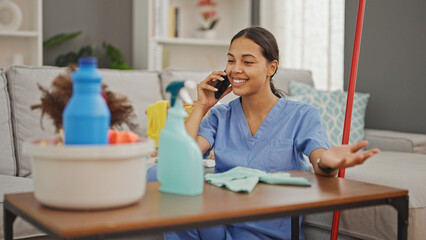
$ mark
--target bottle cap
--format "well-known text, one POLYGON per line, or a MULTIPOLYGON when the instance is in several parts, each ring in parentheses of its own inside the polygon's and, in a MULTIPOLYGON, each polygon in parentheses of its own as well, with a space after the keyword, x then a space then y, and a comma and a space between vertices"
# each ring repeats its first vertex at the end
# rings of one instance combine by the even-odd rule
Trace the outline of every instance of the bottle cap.
POLYGON ((171 106, 173 107, 178 96, 185 102, 189 104, 193 104, 193 102, 189 94, 188 90, 195 89, 196 87, 196 83, 191 80, 187 80, 185 81, 176 81, 171 83, 167 86, 166 91, 171 93, 171 106))
POLYGON ((93 66, 97 67, 97 59, 94 57, 81 57, 80 59, 79 57, 78 65, 81 66, 93 66))

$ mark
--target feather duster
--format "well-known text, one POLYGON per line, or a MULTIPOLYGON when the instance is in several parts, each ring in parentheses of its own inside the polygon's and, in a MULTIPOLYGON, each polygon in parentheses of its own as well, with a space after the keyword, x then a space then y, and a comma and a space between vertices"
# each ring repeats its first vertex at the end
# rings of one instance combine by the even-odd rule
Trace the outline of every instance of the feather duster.
MULTIPOLYGON (((68 68, 67 74, 57 76, 53 81, 49 90, 37 83, 39 90, 42 92, 41 103, 30 106, 32 110, 37 109, 41 109, 40 125, 43 129, 42 120, 46 113, 53 121, 57 134, 62 127, 62 114, 68 101, 72 95, 72 82, 70 77, 72 72, 77 68, 74 64, 68 68)), ((134 120, 136 116, 133 107, 128 101, 127 97, 116 94, 108 89, 107 85, 102 84, 102 94, 104 97, 111 113, 111 128, 119 130, 123 129, 123 124, 127 125, 130 130, 136 133, 141 134, 140 130, 137 123, 134 120)))

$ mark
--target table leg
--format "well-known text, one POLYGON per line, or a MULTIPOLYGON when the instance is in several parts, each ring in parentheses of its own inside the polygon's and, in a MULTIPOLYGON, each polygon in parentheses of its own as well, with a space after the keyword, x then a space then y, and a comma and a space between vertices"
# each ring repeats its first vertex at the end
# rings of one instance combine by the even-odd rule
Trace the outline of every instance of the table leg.
POLYGON ((390 205, 394 207, 397 210, 398 214, 398 240, 407 240, 408 231, 408 227, 409 207, 409 200, 408 196, 404 196, 406 197, 401 197, 390 199, 388 200, 390 205))
POLYGON ((294 240, 298 240, 299 238, 299 216, 292 216, 291 219, 291 239, 294 240))
POLYGON ((3 222, 4 236, 5 240, 13 240, 13 224, 16 219, 17 216, 10 211, 6 208, 6 204, 4 204, 3 207, 3 222))

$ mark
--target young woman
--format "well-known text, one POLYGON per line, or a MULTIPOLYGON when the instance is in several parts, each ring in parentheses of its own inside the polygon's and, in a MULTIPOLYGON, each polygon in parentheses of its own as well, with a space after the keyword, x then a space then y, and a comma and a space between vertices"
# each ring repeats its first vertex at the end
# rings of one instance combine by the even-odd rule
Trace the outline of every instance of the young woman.
MULTIPOLYGON (((355 153, 369 144, 366 140, 354 145, 345 145, 330 147, 325 131, 321 125, 319 112, 310 105, 285 99, 274 87, 272 79, 278 68, 279 58, 279 50, 274 36, 264 28, 258 27, 250 27, 239 32, 233 37, 229 50, 226 72, 218 71, 213 72, 197 86, 198 98, 191 114, 186 121, 186 129, 199 145, 202 153, 207 154, 214 146, 214 151, 216 163, 215 172, 224 172, 237 166, 241 166, 258 169, 268 172, 290 170, 308 170, 303 155, 308 156, 316 174, 327 176, 335 176, 339 168, 345 168, 360 164, 380 150, 374 149, 360 153, 355 153), (215 81, 223 81, 226 74, 232 86, 225 91, 224 96, 232 91, 239 97, 228 104, 224 104, 213 107, 218 101, 213 95, 217 89, 212 86, 215 81), (210 113, 204 120, 203 117, 210 109, 210 113)), ((290 217, 272 220, 251 222, 165 234, 165 239, 290 239, 291 235, 290 217)), ((302 239, 304 232, 300 230, 302 239)), ((147 174, 152 176, 152 171, 147 174)))

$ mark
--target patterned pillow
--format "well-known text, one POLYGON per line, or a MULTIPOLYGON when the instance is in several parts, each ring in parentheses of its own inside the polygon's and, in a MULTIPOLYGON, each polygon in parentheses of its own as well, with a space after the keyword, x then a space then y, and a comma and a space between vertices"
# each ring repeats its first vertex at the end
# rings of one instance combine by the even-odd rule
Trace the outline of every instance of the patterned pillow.
MULTIPOLYGON (((320 112, 322 123, 327 133, 331 146, 340 145, 342 142, 343 129, 345 114, 347 96, 347 92, 337 91, 325 91, 317 90, 313 87, 309 85, 295 81, 290 81, 290 96, 288 99, 302 102, 310 104, 316 107, 320 112)), ((364 125, 365 113, 368 101, 370 95, 363 93, 355 93, 352 114, 351 123, 349 144, 354 144, 364 139, 364 125)))

